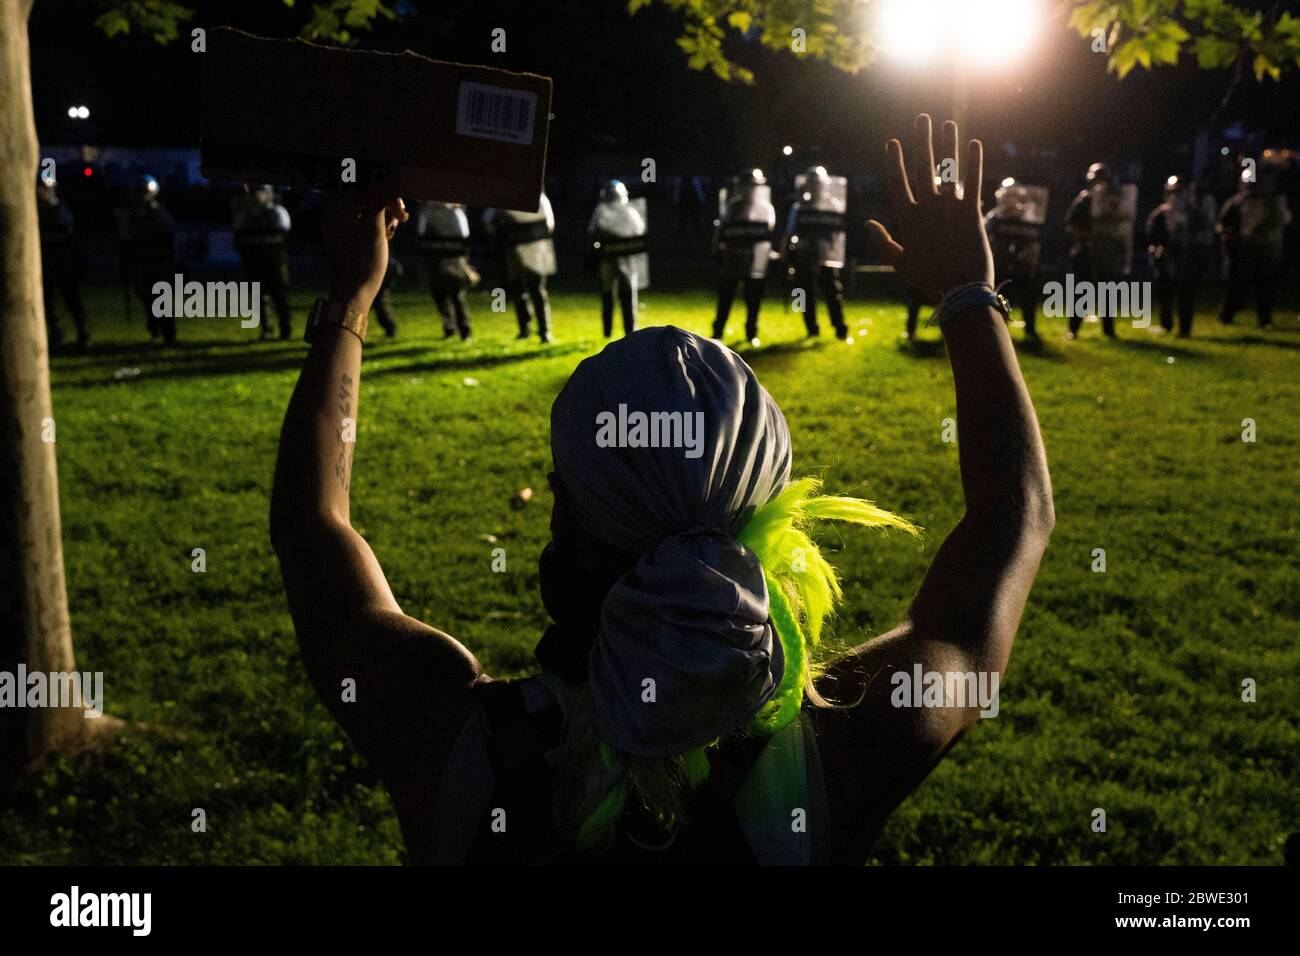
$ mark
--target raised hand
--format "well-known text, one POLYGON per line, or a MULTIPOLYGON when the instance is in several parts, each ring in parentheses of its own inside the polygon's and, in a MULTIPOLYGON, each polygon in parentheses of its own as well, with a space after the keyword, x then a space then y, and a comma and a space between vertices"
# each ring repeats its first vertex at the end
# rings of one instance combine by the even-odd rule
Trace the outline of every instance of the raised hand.
POLYGON ((958 129, 950 120, 942 126, 940 146, 944 175, 939 176, 934 156, 931 117, 921 113, 916 119, 913 135, 910 183, 902 145, 896 138, 888 141, 886 148, 887 191, 897 234, 895 238, 878 220, 868 221, 869 236, 878 256, 895 268, 905 281, 928 301, 936 304, 949 290, 969 282, 994 283, 993 261, 983 222, 981 203, 982 179, 982 143, 974 139, 967 144, 963 188, 958 189, 958 129))

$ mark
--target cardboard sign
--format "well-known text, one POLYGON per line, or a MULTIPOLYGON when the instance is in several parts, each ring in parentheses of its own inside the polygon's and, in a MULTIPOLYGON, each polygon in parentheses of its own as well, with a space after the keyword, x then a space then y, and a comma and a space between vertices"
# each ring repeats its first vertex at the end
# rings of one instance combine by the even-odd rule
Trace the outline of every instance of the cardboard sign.
POLYGON ((210 179, 258 182, 330 190, 383 182, 409 201, 428 199, 513 209, 537 209, 543 185, 552 85, 548 77, 432 60, 410 52, 395 54, 346 50, 295 40, 263 39, 229 28, 210 29, 203 73, 201 171, 210 179))

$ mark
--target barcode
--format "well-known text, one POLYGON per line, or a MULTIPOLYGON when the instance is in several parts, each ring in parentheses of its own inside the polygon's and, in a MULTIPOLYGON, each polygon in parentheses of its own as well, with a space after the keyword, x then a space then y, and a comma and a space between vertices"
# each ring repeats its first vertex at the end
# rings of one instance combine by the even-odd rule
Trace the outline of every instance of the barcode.
POLYGON ((536 93, 463 81, 459 91, 456 134, 528 145, 532 143, 537 101, 536 93))

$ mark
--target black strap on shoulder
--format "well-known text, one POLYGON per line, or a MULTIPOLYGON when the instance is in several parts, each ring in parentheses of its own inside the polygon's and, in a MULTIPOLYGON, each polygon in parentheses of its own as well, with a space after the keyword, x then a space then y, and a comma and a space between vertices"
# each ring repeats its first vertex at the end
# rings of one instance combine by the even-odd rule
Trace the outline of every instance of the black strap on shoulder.
POLYGON ((545 694, 545 703, 530 712, 524 681, 488 681, 475 685, 474 691, 486 722, 486 751, 495 779, 493 794, 470 853, 472 862, 545 862, 552 851, 551 797, 554 774, 555 752, 561 742, 564 724, 562 712, 554 699, 545 694))

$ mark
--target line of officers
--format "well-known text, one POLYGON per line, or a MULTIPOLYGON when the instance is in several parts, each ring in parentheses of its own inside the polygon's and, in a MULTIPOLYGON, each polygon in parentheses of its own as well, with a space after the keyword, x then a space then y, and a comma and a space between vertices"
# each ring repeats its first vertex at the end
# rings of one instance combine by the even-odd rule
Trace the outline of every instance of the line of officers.
MULTIPOLYGON (((773 251, 775 218, 768 185, 758 169, 722 191, 723 214, 715 231, 714 246, 720 273, 714 335, 721 338, 738 284, 742 286, 747 312, 747 338, 756 339, 765 276, 771 260, 786 259, 806 296, 805 320, 810 335, 819 334, 815 305, 823 298, 838 338, 849 338, 842 310, 845 243, 845 181, 816 166, 796 182, 802 197, 794 203, 780 252, 773 251)), ((645 198, 631 199, 625 183, 611 179, 603 188, 587 226, 589 260, 599 278, 602 329, 606 339, 613 334, 616 309, 626 334, 636 329, 638 293, 650 285, 645 198)), ((116 212, 127 314, 132 296, 142 305, 151 337, 172 344, 177 337, 176 318, 154 317, 152 288, 159 281, 171 282, 177 268, 175 222, 159 198, 160 188, 154 176, 144 175, 133 182, 127 203, 116 212)), ((483 222, 505 261, 509 296, 514 306, 521 340, 531 336, 533 327, 543 344, 552 341, 551 310, 545 282, 556 272, 555 221, 550 199, 544 193, 535 212, 487 209, 483 222)), ((426 264, 432 298, 443 323, 444 336, 468 339, 473 332, 467 294, 481 279, 469 261, 470 224, 463 205, 423 201, 416 212, 417 247, 426 264)), ((280 339, 290 338, 288 243, 293 223, 270 185, 247 186, 233 213, 233 233, 244 281, 260 283, 261 294, 275 311, 280 339)), ((90 341, 79 287, 80 263, 75 251, 72 214, 59 198, 55 179, 47 173, 38 178, 38 203, 45 278, 46 315, 51 345, 63 340, 58 300, 71 312, 81 347, 90 341)), ((390 256, 389 270, 374 306, 379 324, 390 337, 397 332, 390 291, 404 270, 396 257, 390 256)), ((268 320, 261 325, 264 339, 276 334, 268 320)))
MULTIPOLYGON (((843 270, 846 260, 847 179, 831 176, 823 166, 813 166, 795 179, 796 198, 791 205, 783 232, 776 233, 777 219, 770 186, 759 168, 731 181, 720 193, 711 250, 718 269, 716 310, 712 327, 713 338, 722 339, 738 289, 745 304, 745 337, 757 346, 760 313, 767 277, 775 262, 784 262, 809 337, 819 336, 818 303, 823 302, 837 339, 852 342, 843 314, 843 270)), ((630 199, 625 183, 611 179, 602 190, 587 228, 590 259, 595 262, 600 280, 603 336, 612 336, 616 303, 626 335, 636 329, 638 293, 650 285, 645 198, 630 199)))
MULTIPOLYGON (((852 343, 843 310, 847 223, 847 180, 815 165, 794 179, 794 199, 780 233, 769 184, 759 168, 734 179, 721 191, 712 247, 718 270, 713 337, 723 338, 738 288, 745 304, 745 339, 759 345, 759 317, 767 278, 776 262, 788 280, 794 308, 802 313, 808 337, 819 337, 818 304, 823 302, 837 339, 852 343)), ((1172 175, 1164 183, 1163 200, 1147 217, 1144 230, 1161 330, 1173 332, 1176 313, 1179 336, 1189 336, 1201 285, 1212 269, 1217 238, 1226 286, 1219 320, 1228 325, 1253 295, 1260 328, 1271 328, 1275 288, 1284 268, 1284 236, 1292 216, 1273 172, 1249 164, 1242 172, 1239 189, 1219 210, 1213 197, 1182 176, 1172 175)), ((1065 217, 1074 286, 1126 281, 1132 272, 1137 206, 1137 186, 1119 183, 1107 163, 1093 163, 1086 175, 1086 186, 1072 201, 1065 217)), ((1049 190, 1008 179, 1001 184, 985 220, 998 278, 1023 315, 1026 337, 1037 339, 1042 231, 1047 218, 1049 190)), ((613 180, 603 194, 588 230, 607 253, 601 258, 604 333, 611 335, 612 287, 622 305, 625 332, 635 328, 635 294, 649 282, 644 248, 644 200, 629 200, 623 184, 613 180)), ((913 339, 922 303, 916 294, 908 292, 906 335, 913 339)), ((1068 338, 1076 338, 1087 316, 1072 307, 1068 309, 1068 338)), ((1100 315, 1105 335, 1115 336, 1115 315, 1100 315)))
MULTIPOLYGON (((770 186, 759 168, 733 180, 720 193, 712 247, 718 270, 713 336, 722 339, 738 288, 745 305, 745 338, 758 345, 760 309, 772 263, 783 262, 795 309, 801 311, 808 336, 819 336, 818 303, 823 302, 837 338, 851 343, 843 309, 847 222, 847 180, 815 165, 799 176, 783 232, 778 235, 770 186)), ((1260 327, 1271 327, 1274 292, 1284 266, 1284 234, 1292 215, 1271 171, 1244 169, 1239 190, 1216 212, 1215 199, 1178 175, 1166 180, 1163 201, 1147 218, 1145 230, 1162 330, 1172 331, 1176 311, 1179 335, 1190 335, 1200 285, 1211 269, 1216 235, 1222 252, 1226 290, 1219 319, 1229 324, 1253 294, 1260 327)), ((638 293, 650 285, 645 198, 630 199, 625 183, 612 179, 603 187, 587 226, 589 260, 600 279, 602 334, 612 336, 616 305, 626 334, 636 329, 638 293)), ((1124 282, 1131 272, 1137 202, 1136 186, 1119 183, 1108 165, 1094 162, 1065 217, 1074 282, 1124 282)), ((487 209, 482 222, 505 262, 508 294, 516 313, 519 340, 531 337, 533 327, 543 344, 553 340, 546 280, 556 273, 555 217, 544 193, 535 212, 487 209)), ((158 281, 170 282, 177 269, 174 220, 159 200, 158 180, 145 174, 133 184, 128 203, 116 212, 124 288, 142 303, 150 336, 171 343, 176 340, 176 319, 154 317, 152 289, 158 281)), ((999 280, 1023 314, 1026 337, 1036 338, 1042 230, 1047 218, 1048 189, 1007 179, 1001 185, 985 220, 999 280)), ((446 338, 473 334, 467 292, 481 281, 470 261, 470 224, 464 207, 455 203, 421 202, 415 218, 419 252, 426 264, 430 290, 446 338)), ((287 243, 293 223, 270 185, 249 186, 233 212, 233 233, 245 281, 256 281, 275 312, 281 340, 291 337, 287 243)), ((47 323, 52 347, 64 340, 56 301, 61 299, 73 318, 79 346, 89 343, 71 213, 59 199, 56 180, 46 172, 37 183, 47 323)), ((389 270, 374 306, 379 324, 390 337, 397 333, 390 289, 405 271, 396 257, 390 256, 389 270)), ((922 302, 909 292, 906 332, 913 338, 922 302)), ((1070 310, 1069 337, 1075 338, 1085 317, 1070 310)), ((1113 337, 1115 316, 1102 315, 1103 333, 1113 337)), ((275 335, 269 322, 262 322, 262 337, 275 335)))
MULTIPOLYGON (((1238 191, 1218 209, 1214 197, 1183 176, 1171 175, 1164 182, 1162 202, 1146 217, 1144 231, 1160 331, 1173 332, 1176 313, 1178 336, 1189 337, 1201 287, 1213 269, 1216 240, 1220 251, 1225 288, 1219 319, 1229 325, 1252 296, 1260 328, 1271 328, 1275 288, 1284 270, 1284 233, 1292 218, 1285 195, 1278 191, 1276 174, 1249 165, 1242 171, 1238 191)), ((1065 221, 1073 286, 1127 281, 1132 272, 1137 206, 1137 186, 1119 183, 1107 163, 1093 163, 1087 171, 1085 188, 1070 202, 1065 221)), ((985 221, 999 281, 1005 283, 1009 299, 1022 310, 1026 337, 1037 338, 1036 319, 1040 294, 1041 235, 1047 214, 1048 189, 1005 179, 995 194, 995 204, 985 221)), ((1069 307, 1067 338, 1076 339, 1086 315, 1069 307)), ((1115 315, 1101 314, 1100 319, 1105 336, 1115 337, 1115 315)), ((914 334, 919 302, 909 300, 908 337, 914 334)))
MULTIPOLYGON (((126 310, 129 320, 132 297, 142 306, 151 338, 173 344, 178 337, 175 317, 155 317, 153 288, 157 282, 171 283, 178 270, 175 221, 159 199, 160 187, 155 177, 143 174, 132 183, 127 202, 115 212, 126 310)), ((551 315, 545 280, 555 273, 554 218, 549 200, 544 194, 535 212, 489 209, 484 215, 484 228, 494 237, 505 261, 509 294, 515 306, 520 338, 528 338, 533 323, 542 342, 551 342, 551 315)), ((274 309, 280 340, 292 335, 288 244, 293 222, 270 185, 248 186, 233 210, 233 240, 240 257, 242 280, 259 283, 262 299, 274 309)), ((427 260, 430 290, 446 336, 468 339, 472 331, 466 292, 481 280, 469 261, 470 229, 465 209, 457 203, 423 202, 416 214, 419 253, 427 260)), ((51 348, 64 343, 60 303, 69 311, 76 329, 78 347, 88 346, 90 338, 80 287, 83 263, 75 242, 73 214, 59 197, 57 179, 47 170, 36 179, 47 332, 51 348)), ((397 330, 390 290, 405 270, 398 259, 390 255, 388 271, 374 307, 379 324, 390 338, 397 330)), ((277 333, 269 321, 263 321, 261 336, 270 339, 277 333)))

